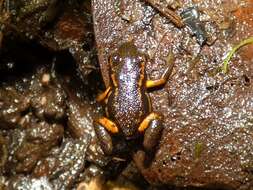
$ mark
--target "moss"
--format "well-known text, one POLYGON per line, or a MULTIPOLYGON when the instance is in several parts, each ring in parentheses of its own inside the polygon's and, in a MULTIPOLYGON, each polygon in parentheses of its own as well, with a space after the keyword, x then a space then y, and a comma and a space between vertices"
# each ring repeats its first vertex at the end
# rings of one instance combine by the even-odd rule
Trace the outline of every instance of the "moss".
POLYGON ((203 150, 203 143, 199 142, 196 142, 194 149, 194 158, 197 159, 199 158, 203 150))
POLYGON ((249 44, 253 43, 253 37, 250 37, 242 41, 238 44, 233 47, 232 49, 227 55, 223 63, 223 67, 222 69, 224 74, 225 72, 225 75, 228 71, 228 64, 231 59, 237 50, 242 47, 249 44))

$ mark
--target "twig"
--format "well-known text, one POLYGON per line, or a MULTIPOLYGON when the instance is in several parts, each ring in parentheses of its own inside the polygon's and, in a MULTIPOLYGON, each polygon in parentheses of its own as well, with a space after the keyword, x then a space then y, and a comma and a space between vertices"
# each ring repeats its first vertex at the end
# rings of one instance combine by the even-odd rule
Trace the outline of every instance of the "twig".
POLYGON ((157 3, 153 0, 146 0, 144 1, 150 4, 150 5, 158 11, 164 16, 172 21, 178 28, 182 28, 184 26, 184 22, 183 22, 182 18, 173 11, 172 10, 162 6, 161 3, 157 3))

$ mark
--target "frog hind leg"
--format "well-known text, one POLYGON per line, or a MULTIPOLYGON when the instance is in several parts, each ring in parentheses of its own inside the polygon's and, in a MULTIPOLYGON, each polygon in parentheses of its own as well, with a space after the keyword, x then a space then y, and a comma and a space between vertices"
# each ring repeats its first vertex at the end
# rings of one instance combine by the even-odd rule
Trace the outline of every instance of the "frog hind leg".
POLYGON ((144 149, 148 152, 153 152, 160 141, 163 128, 163 126, 161 120, 154 119, 156 120, 151 121, 148 128, 146 130, 144 134, 144 138, 143 143, 144 149))
POLYGON ((144 119, 138 128, 139 132, 144 133, 143 142, 143 146, 144 150, 140 150, 135 153, 133 157, 135 163, 137 167, 140 171, 144 171, 145 168, 149 167, 154 157, 156 148, 160 140, 163 129, 162 118, 157 114, 152 112, 144 119))
POLYGON ((103 151, 106 155, 111 155, 113 150, 113 144, 111 136, 109 132, 114 133, 118 133, 118 128, 115 123, 105 117, 103 117, 98 119, 94 122, 94 126, 95 132, 99 141, 101 147, 103 151))
POLYGON ((144 132, 143 145, 145 151, 149 153, 153 153, 160 140, 163 129, 163 126, 162 117, 157 114, 152 112, 143 120, 138 129, 140 132, 144 132))

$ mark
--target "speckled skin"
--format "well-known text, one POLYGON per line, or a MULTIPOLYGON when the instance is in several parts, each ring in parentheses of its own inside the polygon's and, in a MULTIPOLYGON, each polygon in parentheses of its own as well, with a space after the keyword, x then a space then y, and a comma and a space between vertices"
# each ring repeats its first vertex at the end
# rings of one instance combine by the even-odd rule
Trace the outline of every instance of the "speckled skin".
POLYGON ((117 125, 119 129, 124 135, 127 138, 131 138, 136 136, 138 131, 137 130, 140 124, 143 120, 151 111, 151 107, 148 95, 146 93, 145 80, 146 82, 145 65, 145 56, 138 51, 136 47, 133 43, 129 42, 122 45, 118 50, 118 51, 111 55, 109 60, 110 64, 110 71, 112 91, 108 97, 108 100, 106 108, 107 112, 107 117, 111 118, 117 125))
POLYGON ((106 105, 105 108, 106 116, 99 119, 94 122, 94 128, 104 153, 111 154, 113 150, 113 142, 110 133, 114 134, 118 134, 127 140, 133 139, 137 138, 140 134, 144 134, 143 143, 144 149, 150 152, 152 151, 159 141, 163 127, 162 126, 161 117, 157 114, 152 112, 152 108, 148 94, 146 93, 148 87, 156 86, 162 84, 167 80, 168 70, 165 71, 165 79, 155 81, 149 81, 151 85, 147 85, 147 79, 145 71, 146 56, 139 51, 133 42, 125 42, 108 58, 110 68, 109 72, 110 76, 110 82, 109 86, 104 93, 99 96, 98 100, 100 101, 104 100, 106 105))

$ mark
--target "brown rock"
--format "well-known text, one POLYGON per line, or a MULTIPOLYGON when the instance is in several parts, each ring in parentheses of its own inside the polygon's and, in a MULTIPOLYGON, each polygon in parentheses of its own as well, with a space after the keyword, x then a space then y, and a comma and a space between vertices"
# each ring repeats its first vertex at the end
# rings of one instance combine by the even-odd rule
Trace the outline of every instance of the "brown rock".
MULTIPOLYGON (((141 1, 131 1, 126 4, 122 2, 120 14, 118 14, 114 1, 93 0, 93 11, 95 31, 101 69, 106 86, 109 85, 107 58, 111 52, 125 41, 134 40, 136 46, 151 58, 146 67, 146 71, 149 78, 155 79, 160 77, 165 67, 166 62, 164 60, 170 51, 175 55, 176 61, 173 74, 167 84, 161 90, 151 93, 154 111, 163 113, 165 129, 158 149, 155 158, 149 167, 138 166, 144 176, 151 184, 182 187, 207 187, 211 188, 246 189, 252 188, 252 164, 253 130, 252 126, 253 108, 253 97, 252 74, 252 63, 245 58, 236 56, 229 64, 230 72, 226 75, 219 72, 223 62, 223 56, 229 51, 228 47, 236 43, 252 30, 252 25, 235 20, 240 27, 229 29, 223 33, 216 31, 214 35, 218 35, 210 46, 200 47, 186 29, 178 29, 167 20, 159 15, 149 6, 141 1), (125 15, 130 15, 131 20, 126 21, 125 15), (191 60, 198 60, 192 65, 191 60), (236 33, 235 38, 230 37, 236 33)), ((201 17, 206 18, 207 28, 216 22, 222 22, 235 10, 240 8, 240 4, 236 3, 231 4, 227 2, 223 4, 216 2, 199 1, 194 4, 202 10, 201 17)), ((189 5, 187 0, 183 2, 186 9, 189 5)))

